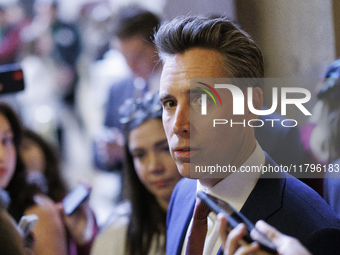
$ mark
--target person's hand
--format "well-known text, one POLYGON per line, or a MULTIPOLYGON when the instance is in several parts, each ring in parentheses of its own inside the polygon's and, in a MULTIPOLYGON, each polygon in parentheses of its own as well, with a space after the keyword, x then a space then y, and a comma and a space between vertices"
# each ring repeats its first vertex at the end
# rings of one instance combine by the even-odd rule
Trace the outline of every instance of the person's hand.
POLYGON ((101 162, 107 165, 113 165, 124 158, 124 137, 122 133, 117 129, 116 128, 113 128, 105 130, 104 134, 101 135, 105 137, 100 137, 96 140, 96 144, 98 159, 101 162))
MULTIPOLYGON (((24 215, 36 214, 39 219, 33 231, 36 237, 36 243, 34 247, 34 254, 49 254, 53 255, 66 254, 67 252, 67 244, 66 233, 63 221, 61 217, 59 209, 55 203, 51 199, 44 195, 38 194, 33 197, 35 204, 24 211, 24 215)), ((26 249, 27 251, 30 249, 26 249)))
MULTIPOLYGON (((217 216, 217 224, 219 224, 219 231, 222 242, 222 248, 224 251, 224 255, 247 255, 254 254, 258 255, 263 254, 268 254, 267 252, 260 250, 259 244, 256 242, 249 244, 242 240, 243 237, 246 232, 246 228, 244 224, 239 224, 237 227, 230 231, 228 231, 228 224, 226 218, 222 213, 217 216)), ((256 228, 270 239, 276 247, 279 255, 312 255, 297 239, 283 234, 265 222, 261 220, 256 223, 256 228)), ((256 232, 251 232, 251 236, 254 240, 256 232)))
POLYGON ((239 255, 262 254, 268 254, 259 250, 259 243, 254 242, 251 244, 247 243, 242 239, 246 232, 246 228, 244 224, 240 224, 235 228, 229 232, 227 219, 221 213, 217 215, 217 223, 219 226, 219 232, 222 242, 222 248, 224 251, 224 255, 239 255))
MULTIPOLYGON (((266 236, 270 239, 277 248, 278 254, 283 255, 311 255, 311 253, 300 243, 298 239, 288 236, 283 234, 273 227, 264 221, 261 220, 256 223, 255 227, 266 236)), ((252 237, 252 232, 251 235, 252 237)))
POLYGON ((88 198, 70 215, 65 215, 62 203, 58 203, 58 207, 63 220, 67 229, 78 245, 83 245, 87 243, 92 239, 94 226, 95 222, 94 221, 94 217, 91 209, 89 205, 88 198))
POLYGON ((25 245, 24 250, 24 255, 34 255, 34 249, 36 245, 36 237, 34 233, 32 232, 30 232, 26 238, 26 240, 24 240, 25 245))

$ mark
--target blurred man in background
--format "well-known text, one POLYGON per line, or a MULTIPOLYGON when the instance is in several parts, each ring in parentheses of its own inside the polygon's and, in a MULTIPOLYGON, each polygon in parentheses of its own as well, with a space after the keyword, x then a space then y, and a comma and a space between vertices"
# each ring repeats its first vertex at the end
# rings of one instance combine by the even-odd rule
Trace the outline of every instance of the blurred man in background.
POLYGON ((137 6, 129 6, 118 11, 118 15, 114 33, 113 46, 122 53, 131 71, 131 76, 119 82, 112 85, 109 91, 108 101, 106 106, 105 127, 109 128, 105 135, 106 139, 96 142, 96 163, 99 168, 111 171, 115 169, 122 169, 121 160, 123 156, 123 138, 121 132, 122 125, 119 119, 118 114, 119 108, 127 98, 140 98, 148 91, 157 91, 159 88, 159 83, 162 66, 159 60, 153 41, 153 35, 154 31, 160 24, 160 18, 149 11, 137 6))

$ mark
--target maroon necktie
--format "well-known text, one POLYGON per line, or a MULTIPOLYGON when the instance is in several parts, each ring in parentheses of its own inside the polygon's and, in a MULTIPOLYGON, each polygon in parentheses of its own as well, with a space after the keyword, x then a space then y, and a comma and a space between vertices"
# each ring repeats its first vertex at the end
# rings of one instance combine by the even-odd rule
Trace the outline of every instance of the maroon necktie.
POLYGON ((204 244, 207 232, 207 217, 210 211, 210 210, 200 198, 197 198, 194 211, 192 225, 188 238, 188 243, 186 249, 186 255, 202 255, 204 246, 204 244))

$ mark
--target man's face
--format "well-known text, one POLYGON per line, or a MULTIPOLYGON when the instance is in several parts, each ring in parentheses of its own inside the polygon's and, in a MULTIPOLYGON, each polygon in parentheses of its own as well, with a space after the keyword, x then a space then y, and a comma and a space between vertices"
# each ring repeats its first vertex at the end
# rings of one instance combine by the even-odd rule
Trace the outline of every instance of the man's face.
POLYGON ((120 51, 126 60, 127 63, 132 72, 136 77, 140 77, 146 79, 151 75, 153 71, 158 60, 158 56, 157 56, 154 44, 145 41, 144 37, 137 35, 126 39, 120 40, 122 39, 117 39, 114 44, 116 48, 120 51))
POLYGON ((241 115, 234 116, 232 106, 232 93, 227 89, 216 89, 220 96, 224 106, 213 107, 203 119, 200 112, 201 108, 200 103, 201 93, 196 96, 189 96, 195 94, 195 89, 190 90, 190 78, 227 78, 223 69, 222 57, 221 54, 213 50, 198 48, 194 48, 182 54, 172 55, 166 60, 161 77, 160 92, 160 98, 163 105, 163 123, 170 149, 171 154, 176 163, 180 173, 185 177, 190 177, 190 166, 201 165, 212 165, 221 164, 226 165, 230 164, 239 167, 245 160, 250 155, 249 150, 253 151, 255 142, 252 129, 248 127, 244 128, 243 125, 236 125, 232 127, 229 125, 219 125, 214 128, 212 124, 214 119, 232 119, 236 122, 240 122, 255 117, 246 110, 245 115, 241 115))

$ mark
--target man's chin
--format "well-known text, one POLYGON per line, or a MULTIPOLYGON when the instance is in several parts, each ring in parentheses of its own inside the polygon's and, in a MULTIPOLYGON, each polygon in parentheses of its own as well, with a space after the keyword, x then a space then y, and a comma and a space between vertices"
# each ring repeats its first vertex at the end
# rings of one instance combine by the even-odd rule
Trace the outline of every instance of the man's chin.
POLYGON ((194 173, 195 165, 191 165, 190 163, 178 163, 177 166, 178 169, 180 174, 184 177, 192 179, 197 179, 206 177, 207 173, 194 173), (194 169, 190 169, 191 166, 194 169))
POLYGON ((177 163, 177 167, 179 172, 183 177, 190 178, 190 163, 177 163))

